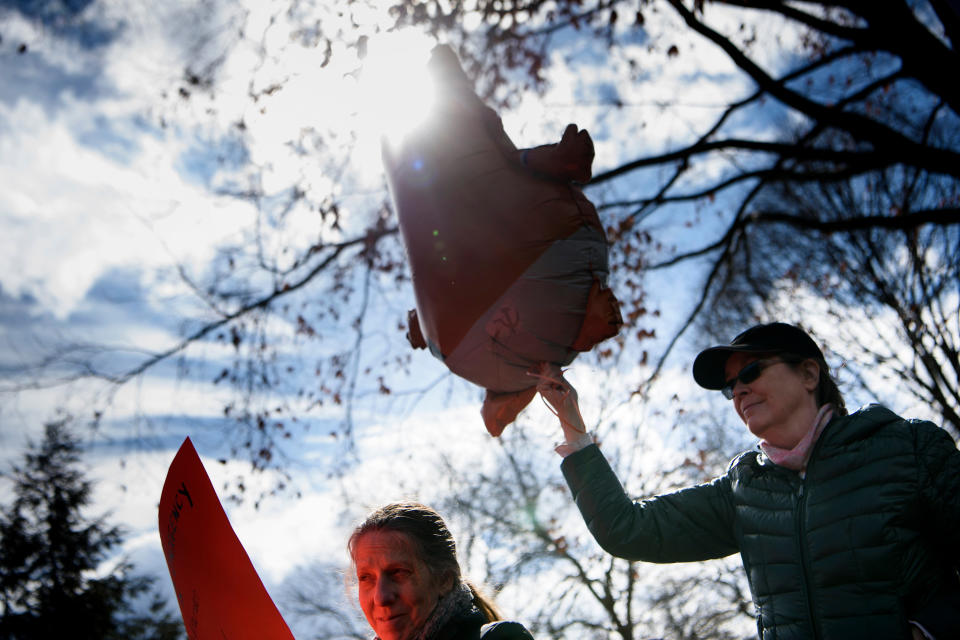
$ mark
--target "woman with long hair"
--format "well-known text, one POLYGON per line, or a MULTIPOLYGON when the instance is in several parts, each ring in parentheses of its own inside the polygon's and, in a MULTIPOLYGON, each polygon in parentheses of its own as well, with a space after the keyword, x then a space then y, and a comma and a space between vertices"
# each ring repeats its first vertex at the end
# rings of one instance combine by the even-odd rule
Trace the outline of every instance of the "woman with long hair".
POLYGON ((494 603, 475 586, 463 577, 457 557, 455 541, 441 516, 433 508, 414 502, 402 502, 387 505, 376 510, 355 528, 348 542, 348 550, 355 569, 359 603, 378 640, 534 640, 520 623, 505 621, 494 603))

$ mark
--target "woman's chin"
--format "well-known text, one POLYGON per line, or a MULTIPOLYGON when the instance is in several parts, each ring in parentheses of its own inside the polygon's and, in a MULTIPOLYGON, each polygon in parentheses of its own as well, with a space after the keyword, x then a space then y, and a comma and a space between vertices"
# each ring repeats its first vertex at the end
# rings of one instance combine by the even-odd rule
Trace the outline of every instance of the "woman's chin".
POLYGON ((391 620, 381 622, 377 627, 376 632, 379 640, 409 640, 413 635, 405 619, 396 618, 391 620))
POLYGON ((762 424, 762 422, 754 417, 753 418, 745 416, 744 421, 749 431, 755 436, 760 439, 766 440, 766 425, 762 424))

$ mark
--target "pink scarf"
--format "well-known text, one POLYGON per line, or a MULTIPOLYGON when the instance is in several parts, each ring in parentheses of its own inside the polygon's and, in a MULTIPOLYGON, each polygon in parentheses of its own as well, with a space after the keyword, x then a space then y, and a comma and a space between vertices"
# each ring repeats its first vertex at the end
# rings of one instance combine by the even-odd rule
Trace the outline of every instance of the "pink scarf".
POLYGON ((813 446, 824 428, 829 422, 833 414, 833 405, 825 404, 820 409, 805 436, 791 449, 780 448, 765 441, 760 441, 760 447, 770 460, 776 464, 797 471, 804 471, 813 446))

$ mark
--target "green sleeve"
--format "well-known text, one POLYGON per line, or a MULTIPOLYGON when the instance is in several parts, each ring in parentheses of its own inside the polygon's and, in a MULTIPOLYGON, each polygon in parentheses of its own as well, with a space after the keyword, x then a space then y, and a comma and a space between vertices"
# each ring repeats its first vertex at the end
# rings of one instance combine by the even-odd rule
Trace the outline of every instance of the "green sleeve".
POLYGON ((612 555, 626 559, 661 563, 695 561, 724 557, 739 551, 734 532, 734 516, 729 481, 723 476, 709 483, 635 502, 627 496, 620 482, 596 445, 591 445, 563 459, 561 468, 578 507, 590 531, 602 548, 612 555))
POLYGON ((955 442, 945 430, 925 421, 913 421, 915 432, 915 448, 920 472, 921 520, 932 537, 939 540, 941 547, 952 554, 954 564, 960 568, 960 554, 956 542, 956 535, 960 528, 960 453, 955 442))

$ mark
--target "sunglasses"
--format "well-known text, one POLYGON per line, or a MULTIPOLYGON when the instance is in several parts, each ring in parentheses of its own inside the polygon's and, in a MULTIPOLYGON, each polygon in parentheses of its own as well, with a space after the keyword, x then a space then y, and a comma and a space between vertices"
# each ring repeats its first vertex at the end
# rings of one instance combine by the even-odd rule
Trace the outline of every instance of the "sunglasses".
POLYGON ((765 359, 757 360, 743 367, 735 377, 727 381, 720 391, 726 399, 732 400, 734 396, 733 389, 739 381, 745 384, 751 383, 757 379, 767 367, 784 361, 778 358, 765 359))

